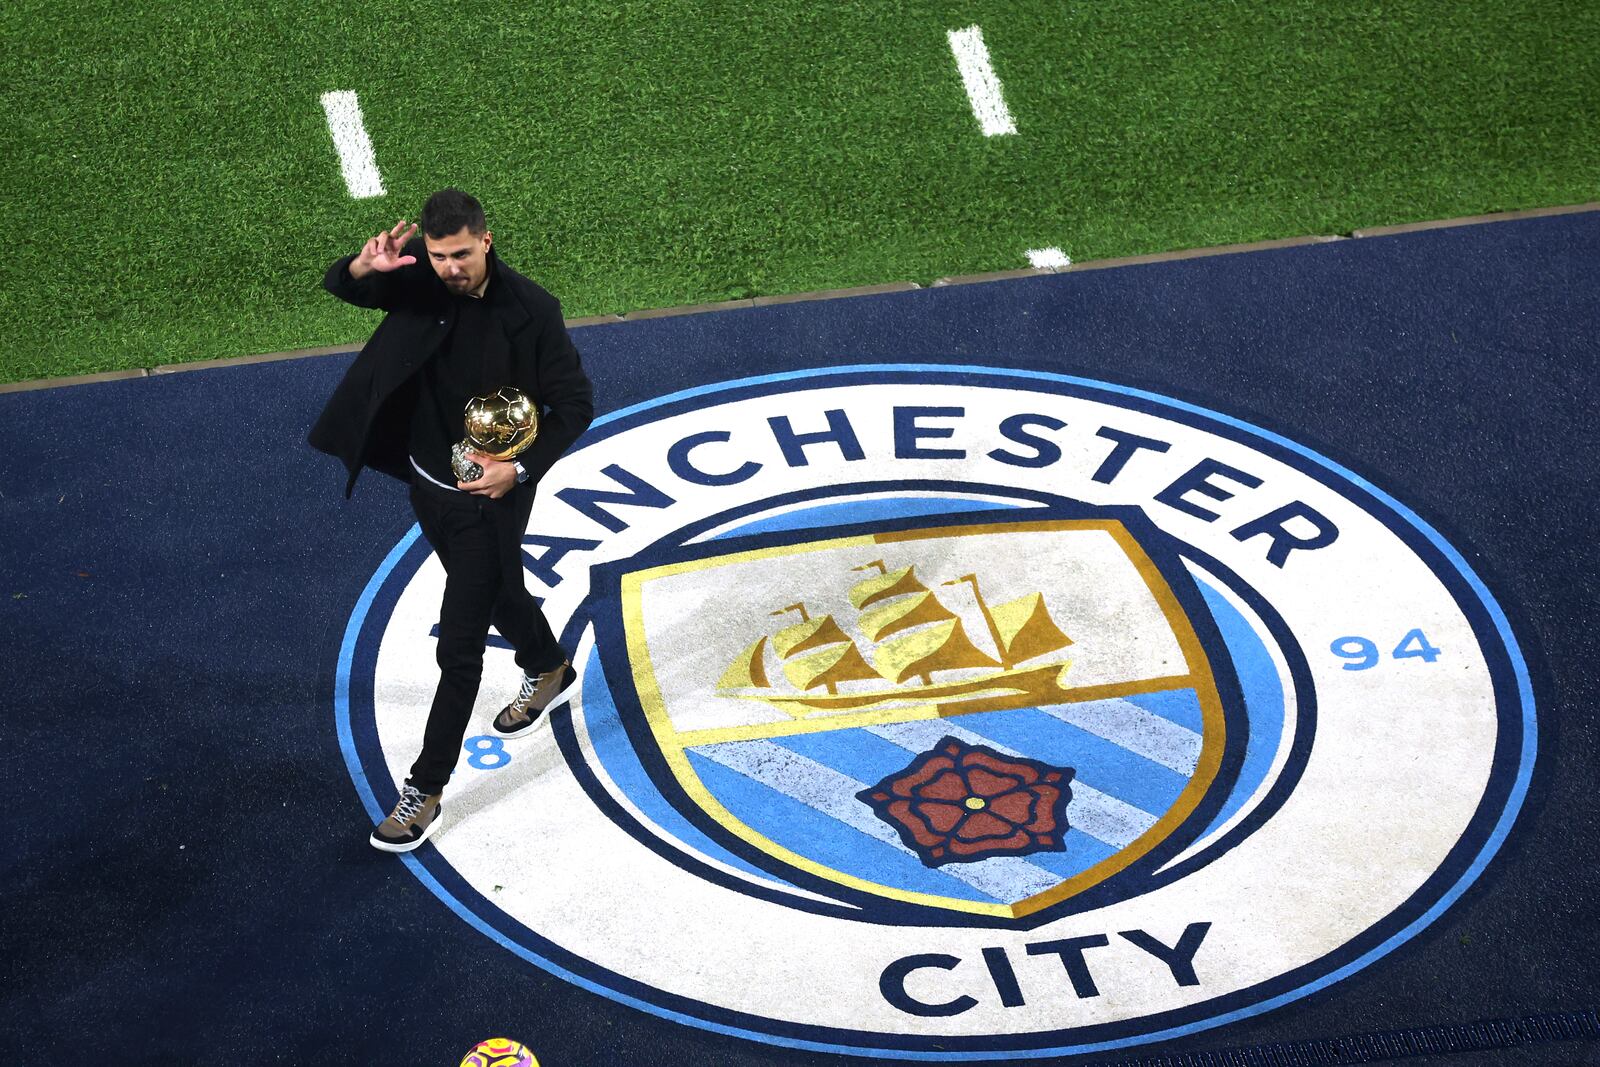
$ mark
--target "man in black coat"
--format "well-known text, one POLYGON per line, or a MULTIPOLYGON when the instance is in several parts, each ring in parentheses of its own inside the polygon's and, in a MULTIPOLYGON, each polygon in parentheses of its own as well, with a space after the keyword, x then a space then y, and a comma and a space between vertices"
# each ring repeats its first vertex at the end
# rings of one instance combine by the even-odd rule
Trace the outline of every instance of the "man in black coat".
POLYGON ((591 387, 564 324, 559 302, 542 288, 498 261, 479 201, 451 188, 432 195, 422 213, 423 240, 404 220, 329 267, 323 286, 344 301, 388 313, 347 373, 309 434, 312 446, 342 460, 348 472, 347 498, 364 466, 405 481, 423 533, 446 569, 437 654, 441 674, 425 730, 424 744, 394 810, 370 835, 374 848, 401 853, 419 847, 441 824, 441 795, 457 760, 481 679, 483 652, 491 623, 513 647, 524 678, 518 695, 493 721, 495 731, 510 736, 542 723, 575 681, 575 672, 523 581, 521 551, 538 480, 587 427, 593 416, 591 387), (538 436, 526 450, 507 463, 474 454, 484 474, 473 482, 458 481, 450 464, 450 448, 463 437, 466 402, 508 386, 523 390, 541 411, 538 436))

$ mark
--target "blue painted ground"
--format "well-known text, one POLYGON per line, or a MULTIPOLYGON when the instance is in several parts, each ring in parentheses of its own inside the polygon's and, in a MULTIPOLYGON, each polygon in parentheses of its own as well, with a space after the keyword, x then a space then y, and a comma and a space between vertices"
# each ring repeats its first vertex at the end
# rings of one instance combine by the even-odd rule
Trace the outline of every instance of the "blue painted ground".
MULTIPOLYGON (((367 824, 340 755, 331 706, 335 658, 348 613, 377 564, 414 522, 399 485, 369 474, 346 503, 337 465, 304 446, 304 433, 350 357, 336 356, 0 396, 0 705, 9 815, 0 852, 0 1062, 52 1061, 70 1047, 92 1062, 454 1064, 471 1043, 525 1019, 545 1065, 844 1063, 668 1024, 535 971, 457 920, 398 863, 366 846, 367 824)), ((1594 213, 997 283, 607 325, 576 332, 603 413, 702 382, 816 366, 914 360, 1034 368, 1137 385, 1278 430, 1383 485, 1457 545, 1506 608, 1532 666, 1541 710, 1541 758, 1517 832, 1486 875, 1441 920, 1383 961, 1307 1000, 1184 1041, 1181 1052, 1593 1009, 1600 1003, 1600 844, 1596 500, 1600 215, 1594 213)), ((1415 1063, 1595 1063, 1600 1046, 1570 1041, 1518 1052, 1416 1058, 1415 1063)))

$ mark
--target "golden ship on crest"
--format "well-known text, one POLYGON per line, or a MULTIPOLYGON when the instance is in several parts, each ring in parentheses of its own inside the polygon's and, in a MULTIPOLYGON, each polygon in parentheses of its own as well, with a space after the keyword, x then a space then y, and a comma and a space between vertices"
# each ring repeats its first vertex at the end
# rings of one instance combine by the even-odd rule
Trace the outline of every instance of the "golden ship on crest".
POLYGON ((753 641, 728 668, 716 686, 721 696, 766 701, 797 720, 821 712, 852 711, 886 703, 933 706, 940 715, 947 706, 962 705, 964 710, 997 710, 1060 702, 1068 698, 1063 681, 1071 663, 1059 660, 1026 667, 1020 665, 1073 644, 1051 616, 1040 591, 992 606, 985 601, 974 573, 941 584, 948 587, 969 584, 999 659, 974 645, 960 619, 915 573, 914 564, 892 570, 880 559, 852 569, 879 572, 852 585, 848 599, 859 614, 855 625, 873 646, 868 655, 829 613, 813 618, 802 601, 772 612, 773 617, 798 612, 800 621, 753 641), (769 647, 791 687, 774 684, 767 667, 769 647), (961 676, 940 681, 935 675, 959 672, 961 676), (881 683, 873 688, 852 684, 871 681, 881 683))

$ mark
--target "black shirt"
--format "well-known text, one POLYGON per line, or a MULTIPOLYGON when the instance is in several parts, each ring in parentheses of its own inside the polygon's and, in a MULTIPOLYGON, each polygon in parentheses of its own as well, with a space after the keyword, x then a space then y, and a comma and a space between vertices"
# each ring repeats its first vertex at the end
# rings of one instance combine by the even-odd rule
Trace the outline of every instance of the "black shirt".
POLYGON ((419 392, 412 419, 408 445, 411 457, 431 477, 453 488, 458 482, 450 464, 452 446, 465 437, 465 407, 471 398, 494 392, 499 385, 485 381, 484 339, 488 330, 499 328, 485 299, 466 295, 452 297, 454 325, 436 353, 425 362, 418 376, 419 392))

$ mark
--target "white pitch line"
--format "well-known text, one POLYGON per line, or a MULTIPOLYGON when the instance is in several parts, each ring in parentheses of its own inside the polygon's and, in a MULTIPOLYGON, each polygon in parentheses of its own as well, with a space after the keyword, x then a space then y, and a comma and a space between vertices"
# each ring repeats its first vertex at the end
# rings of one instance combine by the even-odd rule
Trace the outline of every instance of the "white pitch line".
POLYGON ((331 91, 321 95, 321 101, 340 161, 342 173, 350 196, 358 199, 384 196, 385 192, 377 166, 371 142, 365 129, 357 96, 354 91, 331 91))
POLYGON ((1015 134, 1017 129, 1003 98, 1001 84, 992 67, 980 26, 974 25, 964 29, 948 31, 949 44, 957 62, 971 106, 985 136, 1015 134))
POLYGON ((1031 266, 1036 269, 1062 270, 1071 266, 1070 258, 1060 249, 1055 247, 1048 248, 1027 250, 1026 255, 1031 266))

